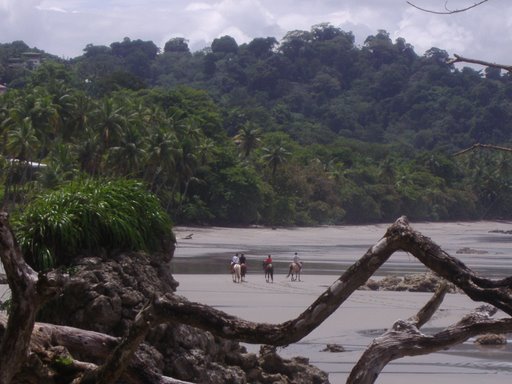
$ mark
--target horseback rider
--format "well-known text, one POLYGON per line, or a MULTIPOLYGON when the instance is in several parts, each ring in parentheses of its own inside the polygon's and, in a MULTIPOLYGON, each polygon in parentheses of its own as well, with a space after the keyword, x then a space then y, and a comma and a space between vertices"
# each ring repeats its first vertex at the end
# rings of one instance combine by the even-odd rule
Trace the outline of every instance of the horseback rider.
POLYGON ((298 265, 301 270, 303 265, 303 264, 299 257, 297 252, 295 252, 293 258, 293 262, 297 264, 298 265))
POLYGON ((240 260, 237 252, 236 254, 232 256, 231 263, 230 262, 231 271, 233 271, 233 268, 235 264, 239 264, 240 262, 240 260))
POLYGON ((269 254, 265 260, 263 262, 263 268, 265 271, 267 267, 272 264, 272 258, 270 254, 269 254))
POLYGON ((239 258, 239 263, 242 264, 246 264, 246 258, 244 254, 242 253, 239 258))

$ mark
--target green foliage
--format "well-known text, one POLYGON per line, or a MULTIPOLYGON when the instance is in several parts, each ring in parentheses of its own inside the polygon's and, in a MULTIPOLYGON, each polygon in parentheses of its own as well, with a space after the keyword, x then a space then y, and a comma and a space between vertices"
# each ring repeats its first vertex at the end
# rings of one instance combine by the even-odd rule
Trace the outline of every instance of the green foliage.
POLYGON ((60 355, 54 360, 54 362, 57 366, 68 367, 72 365, 74 361, 72 357, 73 356, 68 355, 64 356, 60 355))
POLYGON ((261 219, 261 212, 263 208, 265 191, 265 187, 258 175, 253 169, 241 166, 233 166, 222 170, 219 173, 208 178, 210 196, 208 201, 212 212, 215 216, 217 221, 224 224, 237 223, 246 225, 258 223, 261 219))
POLYGON ((69 265, 72 259, 84 253, 102 250, 141 250, 154 251, 159 250, 165 240, 171 238, 171 224, 167 215, 162 209, 156 197, 146 191, 141 183, 128 180, 82 180, 65 184, 58 189, 41 195, 29 204, 15 221, 15 232, 27 261, 38 270, 63 265, 69 265))
MULTIPOLYGON (((5 158, 42 162, 47 166, 33 173, 26 162, 14 170, 8 162, 0 176, 5 200, 19 202, 23 197, 83 175, 143 179, 177 222, 232 225, 241 224, 302 225, 388 221, 404 214, 415 220, 449 220, 483 218, 507 218, 512 215, 511 179, 506 160, 481 155, 455 159, 452 154, 477 142, 512 146, 512 85, 510 75, 489 69, 484 72, 447 65, 448 52, 435 46, 420 57, 402 37, 393 41, 388 32, 381 30, 366 39, 363 46, 355 46, 355 35, 324 22, 304 31, 291 31, 279 42, 273 37, 260 37, 239 46, 231 36, 218 37, 206 50, 190 53, 185 37, 169 39, 161 54, 154 43, 126 38, 109 46, 87 46, 82 56, 64 63, 49 60, 36 70, 15 72, 0 64, 0 81, 18 86, 0 97, 0 154, 5 158)), ((10 55, 18 55, 29 48, 22 41, 0 46, 0 63, 7 63, 10 55)))
POLYGON ((233 37, 229 36, 222 36, 222 37, 214 39, 211 45, 211 49, 213 53, 226 54, 232 53, 236 53, 238 50, 238 45, 233 37))

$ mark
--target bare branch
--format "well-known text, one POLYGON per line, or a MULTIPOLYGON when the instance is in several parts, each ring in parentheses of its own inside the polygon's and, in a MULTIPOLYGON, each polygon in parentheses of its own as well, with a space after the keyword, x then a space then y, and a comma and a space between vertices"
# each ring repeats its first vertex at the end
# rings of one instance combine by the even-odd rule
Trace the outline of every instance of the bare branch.
POLYGON ((449 15, 464 12, 476 7, 477 7, 484 3, 488 1, 489 0, 483 0, 479 2, 465 8, 452 10, 448 9, 447 5, 448 1, 445 2, 445 7, 446 11, 436 11, 420 7, 416 5, 409 1, 406 1, 408 5, 409 5, 421 11, 434 14, 445 15, 449 15))
POLYGON ((418 328, 421 328, 425 323, 429 321, 434 314, 442 303, 446 294, 448 291, 449 287, 447 283, 443 282, 437 289, 435 293, 432 297, 421 309, 415 316, 411 317, 408 321, 412 324, 418 328))
POLYGON ((512 67, 511 65, 507 65, 490 62, 481 60, 468 58, 460 56, 461 55, 454 54, 454 58, 452 59, 447 60, 447 64, 453 64, 462 62, 481 65, 483 66, 496 68, 505 70, 509 72, 512 72, 512 67))
POLYGON ((490 144, 484 144, 476 143, 470 147, 462 150, 454 154, 454 156, 458 156, 477 149, 482 148, 490 149, 495 150, 508 152, 512 152, 512 148, 499 146, 490 144))
POLYGON ((497 310, 493 306, 484 305, 465 317, 457 323, 433 335, 426 335, 422 333, 410 322, 400 320, 395 323, 392 328, 380 337, 375 339, 361 357, 348 378, 347 384, 373 384, 381 371, 389 362, 405 356, 414 356, 423 355, 438 351, 463 342, 476 335, 489 332, 498 333, 509 333, 512 329, 512 318, 494 320, 490 318, 497 310))

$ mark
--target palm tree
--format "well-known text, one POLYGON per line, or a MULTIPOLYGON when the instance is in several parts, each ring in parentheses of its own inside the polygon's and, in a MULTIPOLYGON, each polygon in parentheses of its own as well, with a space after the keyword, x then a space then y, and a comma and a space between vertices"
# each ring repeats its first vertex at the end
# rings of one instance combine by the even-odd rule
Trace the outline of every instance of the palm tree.
POLYGON ((197 155, 200 165, 204 166, 208 163, 212 155, 212 153, 215 147, 215 143, 211 138, 205 137, 200 140, 200 141, 197 147, 197 155))
POLYGON ((84 134, 80 136, 80 140, 75 145, 75 151, 76 151, 81 171, 85 172, 91 175, 95 175, 101 167, 102 156, 101 141, 100 135, 91 128, 90 127, 86 127, 84 134))
POLYGON ((272 182, 275 186, 275 179, 277 168, 282 164, 286 162, 291 153, 279 143, 274 143, 269 146, 262 148, 264 153, 262 157, 266 164, 271 168, 272 182))
MULTIPOLYGON (((33 155, 39 146, 39 141, 38 139, 30 117, 26 117, 18 124, 7 131, 7 135, 6 154, 11 160, 5 184, 3 205, 5 204, 10 194, 10 188, 14 183, 15 174, 21 171, 21 176, 19 180, 19 184, 23 184, 26 182, 29 171, 33 166, 29 161, 33 158, 33 155)), ((15 195, 17 194, 15 190, 15 195)))
POLYGON ((111 164, 113 169, 118 171, 122 176, 136 176, 139 174, 146 157, 146 152, 143 146, 142 140, 136 129, 130 126, 121 136, 119 145, 109 148, 108 160, 111 164))
POLYGON ((95 120, 95 124, 94 125, 101 137, 103 146, 102 151, 106 152, 111 145, 116 143, 120 136, 124 126, 125 121, 124 117, 121 113, 124 109, 121 107, 117 107, 114 103, 113 99, 109 98, 105 98, 95 109, 92 114, 95 120))
POLYGON ((67 106, 68 108, 64 117, 65 119, 65 130, 63 133, 64 140, 68 140, 76 135, 80 136, 84 134, 86 129, 93 105, 91 100, 88 96, 81 92, 80 93, 76 93, 71 96, 71 100, 67 100, 67 106))
POLYGON ((26 161, 32 158, 39 145, 39 141, 38 139, 30 117, 26 117, 18 124, 17 124, 12 128, 7 131, 7 142, 6 147, 8 155, 15 159, 22 161, 26 161))
POLYGON ((259 146, 260 140, 261 130, 255 126, 252 122, 246 122, 240 129, 237 135, 233 138, 235 142, 238 146, 241 153, 244 158, 248 158, 253 150, 259 146))
POLYGON ((172 133, 161 129, 157 129, 149 135, 146 144, 147 157, 144 178, 145 180, 149 181, 151 189, 156 193, 168 180, 175 168, 175 162, 179 152, 177 148, 177 137, 172 133))

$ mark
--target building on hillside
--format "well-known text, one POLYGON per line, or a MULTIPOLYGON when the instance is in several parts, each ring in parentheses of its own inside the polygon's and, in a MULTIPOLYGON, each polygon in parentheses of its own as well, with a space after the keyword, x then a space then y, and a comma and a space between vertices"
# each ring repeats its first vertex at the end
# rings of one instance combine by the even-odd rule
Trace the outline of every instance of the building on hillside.
POLYGON ((5 93, 6 92, 7 92, 8 87, 2 84, 0 84, 0 95, 5 93))
POLYGON ((22 58, 25 64, 25 66, 29 69, 35 69, 41 65, 42 58, 42 54, 37 52, 25 52, 23 53, 22 54, 22 58))
POLYGON ((13 57, 9 59, 9 67, 14 68, 25 68, 31 70, 35 69, 41 65, 42 60, 42 53, 29 51, 23 53, 18 57, 13 57))

